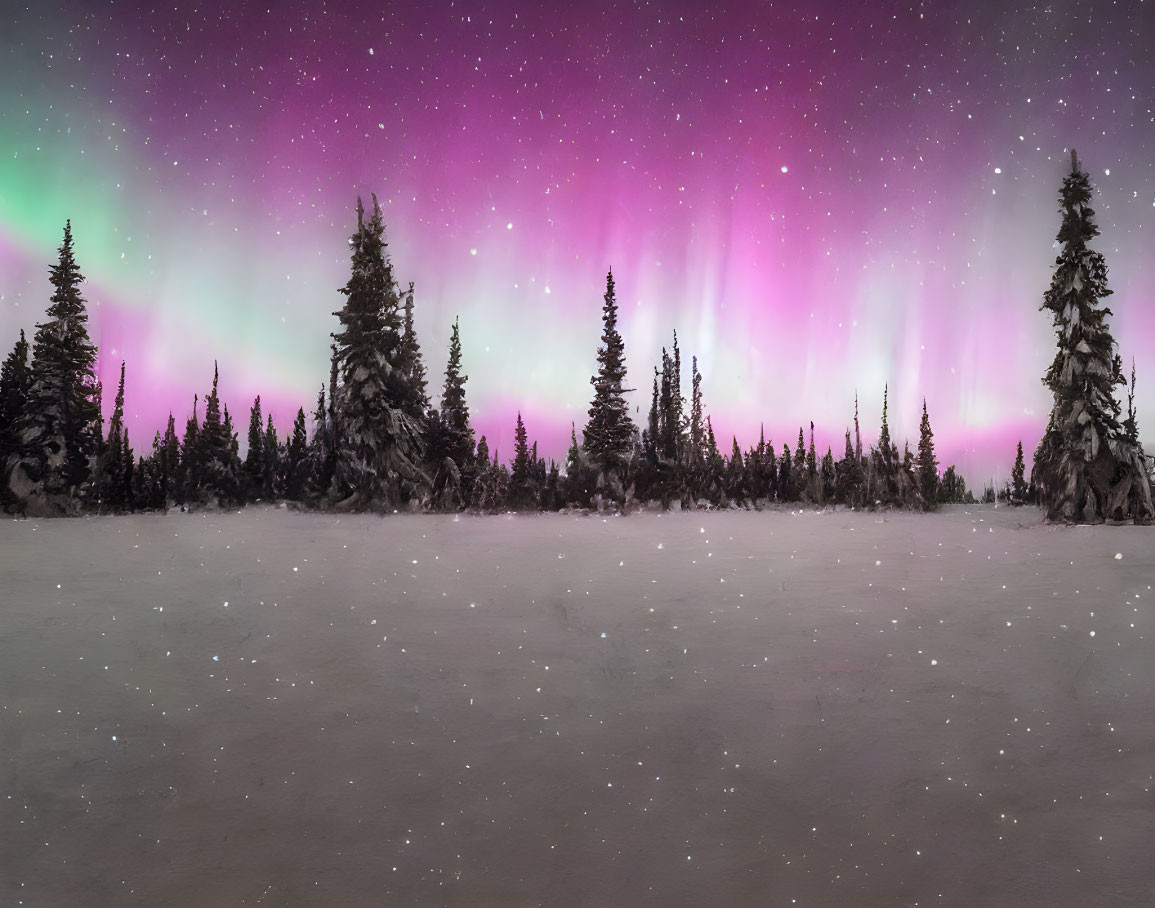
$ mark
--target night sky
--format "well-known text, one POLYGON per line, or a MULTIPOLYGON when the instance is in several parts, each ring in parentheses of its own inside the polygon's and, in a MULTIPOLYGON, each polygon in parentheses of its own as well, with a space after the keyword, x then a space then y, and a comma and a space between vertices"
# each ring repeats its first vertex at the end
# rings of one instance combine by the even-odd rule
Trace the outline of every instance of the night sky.
POLYGON ((1054 352, 1049 316, 1037 311, 1054 262, 1058 188, 1073 145, 1093 176, 1121 355, 1138 363, 1141 433, 1155 431, 1155 54, 1155 2, 895 3, 341 3, 59 4, 29 1, 0 7, 0 341, 5 355, 20 328, 31 331, 48 303, 47 271, 71 217, 109 412, 121 358, 127 359, 129 429, 139 451, 173 408, 180 426, 220 361, 222 393, 243 433, 251 398, 259 392, 283 432, 324 381, 359 193, 381 198, 396 278, 416 282, 416 323, 437 399, 452 320, 459 315, 473 420, 507 458, 517 409, 546 454, 563 458, 571 419, 581 428, 590 399, 606 269, 615 271, 631 384, 644 421, 653 366, 677 329, 685 364, 698 355, 707 407, 725 452, 733 432, 748 446, 762 422, 777 448, 813 419, 819 443, 839 453, 858 390, 865 436, 876 438, 884 383, 890 382, 892 435, 915 442, 925 394, 943 463, 957 462, 972 485, 1009 473, 1016 439, 1033 451, 1050 407, 1040 379, 1054 352))

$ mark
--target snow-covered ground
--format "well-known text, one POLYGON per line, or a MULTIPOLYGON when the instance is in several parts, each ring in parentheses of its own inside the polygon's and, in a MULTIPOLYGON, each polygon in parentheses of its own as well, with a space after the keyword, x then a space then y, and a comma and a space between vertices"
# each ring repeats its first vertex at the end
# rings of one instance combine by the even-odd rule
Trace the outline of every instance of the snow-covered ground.
POLYGON ((579 517, 343 517, 276 510, 0 523, 0 896, 5 904, 645 905, 754 904, 1087 905, 1155 900, 1155 614, 1155 528, 1048 528, 1037 511, 982 507, 931 515, 779 512, 579 517))

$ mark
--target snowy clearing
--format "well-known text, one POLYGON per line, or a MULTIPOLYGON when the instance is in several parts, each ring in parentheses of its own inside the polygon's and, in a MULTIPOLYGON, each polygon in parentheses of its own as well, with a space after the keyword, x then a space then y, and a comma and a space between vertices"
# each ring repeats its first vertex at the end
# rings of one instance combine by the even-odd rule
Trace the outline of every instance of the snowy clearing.
POLYGON ((0 523, 0 892, 6 904, 777 904, 1065 905, 1152 901, 1155 889, 1150 850, 1155 837, 1155 654, 1152 642, 1155 529, 1045 527, 1034 509, 952 508, 940 514, 778 513, 643 514, 630 517, 344 517, 273 510, 0 523))

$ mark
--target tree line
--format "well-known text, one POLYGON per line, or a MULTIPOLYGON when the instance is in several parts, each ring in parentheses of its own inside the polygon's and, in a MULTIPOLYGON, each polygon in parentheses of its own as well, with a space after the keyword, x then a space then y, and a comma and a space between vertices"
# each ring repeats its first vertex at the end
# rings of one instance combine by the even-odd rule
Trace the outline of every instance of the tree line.
MULTIPOLYGON (((733 437, 727 454, 720 447, 704 402, 697 357, 691 359, 689 399, 682 392, 682 356, 676 333, 654 371, 648 420, 639 428, 628 415, 625 355, 612 272, 607 274, 592 399, 584 427, 572 426, 570 447, 563 464, 540 456, 520 413, 516 417, 513 457, 502 464, 471 427, 459 323, 453 322, 441 398, 431 402, 421 346, 414 330, 414 286, 399 287, 386 248, 381 210, 374 195, 371 213, 358 201, 349 277, 332 338, 329 381, 319 389, 310 427, 301 407, 286 438, 279 436, 257 397, 250 409, 245 457, 240 456, 239 429, 218 395, 219 373, 203 401, 197 395, 181 435, 172 414, 144 453, 134 453, 124 421, 124 364, 106 433, 95 371, 97 352, 88 335, 70 222, 49 276, 55 293, 30 345, 23 332, 0 370, 0 502, 9 512, 56 514, 242 504, 280 499, 337 511, 630 509, 653 501, 666 508, 767 506, 776 503, 932 510, 944 503, 976 500, 953 465, 940 472, 925 399, 916 451, 892 441, 888 421, 888 392, 885 388, 878 441, 863 448, 857 399, 841 456, 815 450, 813 422, 779 450, 763 436, 744 451, 733 437)), ((1088 206, 1089 180, 1074 160, 1064 185, 1063 256, 1043 306, 1055 312, 1060 354, 1045 380, 1057 399, 1028 483, 1020 441, 1010 481, 1002 490, 986 487, 983 499, 1037 500, 1059 519, 1150 519, 1149 463, 1138 444, 1131 385, 1128 419, 1121 424, 1111 385, 1121 383, 1121 365, 1097 299, 1106 295, 1104 263, 1084 242, 1096 233, 1088 206)))

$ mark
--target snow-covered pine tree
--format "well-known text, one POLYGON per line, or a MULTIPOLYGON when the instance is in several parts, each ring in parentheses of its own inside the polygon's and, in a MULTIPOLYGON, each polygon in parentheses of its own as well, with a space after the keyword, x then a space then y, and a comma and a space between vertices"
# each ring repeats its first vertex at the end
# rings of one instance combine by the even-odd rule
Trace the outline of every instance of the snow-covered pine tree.
POLYGON ((1135 391, 1136 377, 1135 362, 1133 357, 1130 379, 1127 396, 1127 416, 1122 425, 1124 437, 1131 443, 1138 444, 1139 440, 1139 433, 1137 423, 1137 417, 1135 409, 1135 391))
POLYGON ((456 318, 452 327, 449 354, 441 403, 441 418, 446 439, 445 454, 461 468, 471 464, 474 458, 474 431, 470 422, 470 415, 465 390, 465 384, 469 377, 461 372, 462 350, 459 331, 459 323, 456 318))
POLYGON ((783 451, 779 462, 778 477, 778 497, 780 502, 787 503, 798 501, 799 494, 792 464, 792 457, 788 443, 784 444, 783 451))
POLYGON ((29 389, 31 385, 31 372, 29 362, 29 344, 25 338, 25 333, 21 329, 19 338, 0 369, 0 488, 4 485, 7 461, 17 450, 16 426, 24 414, 29 389))
POLYGON ((1070 171, 1064 179, 1059 199, 1063 220, 1057 237, 1061 246, 1052 281, 1041 307, 1052 313, 1058 349, 1054 360, 1043 381, 1053 393, 1053 405, 1047 428, 1036 452, 1032 477, 1049 520, 1097 523, 1105 519, 1150 522, 1155 515, 1146 458, 1140 445, 1127 437, 1118 420, 1120 408, 1113 387, 1124 382, 1107 319, 1112 312, 1100 302, 1111 293, 1107 286, 1107 266, 1103 255, 1087 245, 1099 232, 1090 203, 1094 192, 1089 177, 1072 149, 1070 171))
MULTIPOLYGON (((766 441, 764 458, 759 465, 762 477, 760 494, 773 501, 779 496, 778 483, 778 461, 773 441, 766 441)), ((788 447, 784 445, 784 454, 788 447)))
POLYGON ((800 501, 809 498, 807 463, 803 429, 800 425, 797 445, 793 454, 794 459, 791 470, 794 484, 794 501, 800 501))
POLYGON ((292 432, 287 448, 287 454, 285 466, 285 496, 290 500, 299 501, 303 496, 309 472, 308 441, 306 426, 306 417, 302 406, 300 407, 294 420, 292 432))
POLYGON ((113 510, 120 510, 130 507, 132 499, 131 477, 133 470, 133 454, 128 444, 128 434, 124 421, 125 363, 123 360, 112 414, 110 418, 108 436, 102 452, 101 487, 100 496, 105 504, 113 510))
POLYGON ((343 328, 335 335, 334 357, 341 372, 335 408, 338 440, 334 482, 337 506, 342 509, 393 509, 423 496, 430 482, 421 469, 423 423, 414 413, 419 409, 419 394, 412 381, 412 373, 405 368, 398 297, 390 263, 385 255, 384 228, 380 207, 375 196, 373 213, 366 221, 362 204, 358 199, 358 228, 352 239, 352 274, 342 291, 347 302, 336 314, 343 328))
POLYGON ((918 470, 919 484, 925 510, 937 509, 939 499, 938 490, 939 483, 938 464, 935 454, 932 429, 929 420, 926 402, 924 398, 918 450, 918 470))
MULTIPOLYGON (((238 478, 239 460, 234 448, 234 438, 231 421, 225 407, 223 413, 219 396, 219 368, 214 362, 214 377, 212 390, 206 398, 205 412, 201 425, 193 434, 197 481, 186 492, 186 500, 190 502, 230 504, 239 500, 238 478)), ((188 435, 186 431, 186 447, 188 447, 188 435)))
POLYGON ((1021 439, 1017 445, 1016 457, 1012 469, 1011 490, 1011 499, 1014 504, 1023 504, 1027 500, 1028 487, 1025 477, 1025 466, 1023 449, 1021 439))
POLYGON ((54 288, 45 323, 39 324, 32 345, 31 379, 26 396, 26 407, 16 426, 18 450, 13 457, 8 486, 23 509, 40 513, 78 513, 91 489, 94 466, 102 445, 101 390, 95 376, 97 350, 88 337, 86 305, 79 288, 84 279, 75 261, 70 221, 66 222, 58 263, 50 268, 50 280, 54 288))
POLYGON ((806 483, 808 498, 815 503, 821 503, 822 497, 822 492, 819 473, 819 468, 814 439, 814 422, 810 421, 809 445, 806 454, 806 483))
POLYGON ((474 462, 474 439, 465 392, 465 383, 469 377, 461 372, 461 346, 458 322, 455 318, 451 331, 450 346, 441 401, 441 411, 431 410, 427 421, 426 438, 426 451, 433 488, 434 506, 447 510, 457 509, 469 500, 471 484, 476 472, 474 462))
POLYGON ((407 397, 416 417, 424 419, 431 406, 427 390, 426 374, 419 342, 415 331, 413 314, 414 304, 414 284, 411 280, 403 301, 403 320, 404 330, 402 346, 402 370, 407 373, 412 392, 407 397))
POLYGON ((576 436, 576 425, 571 422, 571 444, 567 452, 564 481, 562 485, 563 496, 567 506, 590 507, 596 488, 597 470, 589 462, 585 451, 578 442, 576 436))
POLYGON ((250 410, 250 418, 248 430, 248 448, 243 466, 244 483, 247 500, 253 501, 265 496, 265 481, 264 472, 265 468, 263 444, 264 440, 263 422, 260 397, 258 394, 250 410))
POLYGON ((833 502, 835 497, 837 482, 837 474, 831 448, 828 444, 828 450, 822 458, 820 468, 820 478, 823 503, 833 502))
POLYGON ((272 414, 268 413, 266 417, 266 426, 262 446, 263 467, 262 471, 263 487, 262 491, 265 498, 271 500, 278 498, 282 491, 281 473, 282 469, 281 445, 273 422, 272 414))
POLYGON ((731 453, 726 467, 726 491, 728 499, 742 503, 748 498, 746 470, 742 452, 735 436, 733 436, 731 453))
POLYGON ((845 436, 845 449, 843 457, 836 466, 836 501, 851 507, 861 507, 865 499, 864 476, 861 459, 856 453, 851 441, 851 434, 848 427, 845 436))
POLYGON ((724 503, 726 497, 724 486, 725 461, 718 448, 711 418, 707 414, 706 421, 705 460, 705 488, 707 496, 713 505, 719 506, 724 503))
POLYGON ((623 340, 617 326, 618 312, 613 275, 609 270, 606 280, 606 289, 603 298, 603 329, 597 355, 598 371, 590 380, 595 392, 588 411, 589 419, 583 430, 583 447, 591 465, 598 471, 597 485, 602 495, 620 504, 625 498, 625 482, 632 446, 633 426, 624 394, 629 390, 623 387, 626 374, 623 340))
POLYGON ((168 420, 160 454, 159 490, 160 500, 160 506, 167 509, 171 500, 175 501, 180 493, 180 445, 175 430, 175 419, 170 409, 168 420))
POLYGON ((181 480, 179 486, 181 503, 191 503, 199 500, 202 481, 202 477, 199 435, 198 408, 199 396, 194 394, 194 405, 191 417, 187 420, 181 446, 180 469, 181 480))
POLYGON ((533 507, 536 502, 533 487, 533 475, 534 459, 530 454, 526 428, 519 410, 518 410, 515 431, 514 455, 510 463, 511 469, 509 488, 509 503, 514 509, 523 510, 533 507))
POLYGON ((705 431, 702 402, 701 382, 702 378, 697 366, 697 358, 695 354, 692 358, 692 387, 689 446, 689 462, 692 467, 699 466, 704 459, 705 431))
POLYGON ((882 424, 877 448, 873 452, 869 485, 870 497, 884 506, 899 504, 898 477, 900 466, 896 447, 890 437, 888 422, 888 384, 884 389, 884 402, 882 412, 882 424))

